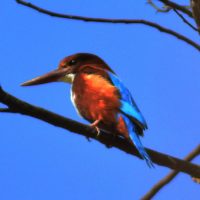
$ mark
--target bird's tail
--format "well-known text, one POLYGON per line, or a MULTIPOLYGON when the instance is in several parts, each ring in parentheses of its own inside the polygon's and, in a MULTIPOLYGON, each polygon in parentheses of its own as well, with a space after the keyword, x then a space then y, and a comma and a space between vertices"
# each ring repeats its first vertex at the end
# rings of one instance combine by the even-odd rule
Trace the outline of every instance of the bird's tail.
POLYGON ((140 139, 139 136, 136 131, 135 126, 130 120, 127 116, 123 115, 123 118, 129 131, 129 136, 131 140, 131 141, 135 146, 138 151, 143 159, 144 159, 149 167, 154 167, 153 163, 150 157, 146 151, 143 145, 142 144, 140 139))
POLYGON ((138 135, 137 136, 137 132, 136 134, 134 130, 130 133, 130 138, 131 140, 134 144, 141 156, 146 162, 149 167, 154 167, 153 163, 150 157, 143 146, 138 135))

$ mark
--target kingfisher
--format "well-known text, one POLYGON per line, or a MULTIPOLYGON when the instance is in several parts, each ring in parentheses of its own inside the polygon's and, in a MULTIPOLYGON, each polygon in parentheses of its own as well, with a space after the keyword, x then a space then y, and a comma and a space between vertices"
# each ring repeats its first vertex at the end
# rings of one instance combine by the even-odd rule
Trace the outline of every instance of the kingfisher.
POLYGON ((131 94, 118 77, 114 71, 110 68, 106 62, 96 55, 88 53, 78 53, 66 57, 60 61, 57 69, 38 77, 32 79, 21 84, 23 86, 29 86, 53 82, 64 82, 72 84, 71 89, 71 100, 79 114, 82 117, 91 123, 90 126, 96 128, 98 135, 102 129, 112 134, 122 137, 127 140, 136 147, 140 155, 150 167, 153 166, 150 156, 147 153, 140 140, 140 136, 143 136, 143 131, 147 128, 147 124, 144 118, 136 104, 131 94))

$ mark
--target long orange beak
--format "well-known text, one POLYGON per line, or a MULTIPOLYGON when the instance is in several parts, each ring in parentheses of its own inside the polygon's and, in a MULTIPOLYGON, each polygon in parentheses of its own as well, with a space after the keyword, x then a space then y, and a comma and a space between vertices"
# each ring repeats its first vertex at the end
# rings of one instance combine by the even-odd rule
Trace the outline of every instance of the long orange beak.
POLYGON ((59 81, 61 78, 68 74, 69 69, 65 68, 61 69, 57 69, 50 72, 41 76, 39 76, 23 83, 22 82, 21 86, 29 86, 42 84, 47 83, 59 81))

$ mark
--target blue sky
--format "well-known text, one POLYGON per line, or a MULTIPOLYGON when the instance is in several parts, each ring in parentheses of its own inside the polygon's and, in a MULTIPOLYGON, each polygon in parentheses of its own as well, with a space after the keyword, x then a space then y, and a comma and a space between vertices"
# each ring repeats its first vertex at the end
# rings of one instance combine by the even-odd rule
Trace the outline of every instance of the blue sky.
MULTIPOLYGON (((199 115, 200 111, 200 57, 198 51, 186 44, 170 36, 148 27, 141 25, 116 25, 87 23, 48 17, 19 5, 12 1, 2 1, 0 11, 1 24, 0 44, 1 56, 0 83, 5 90, 22 99, 81 122, 88 123, 77 115, 70 101, 69 95, 70 85, 59 83, 27 88, 19 87, 20 83, 56 68, 60 59, 70 54, 78 52, 88 52, 97 54, 101 57, 112 67, 132 93, 149 126, 142 141, 148 147, 181 158, 188 154, 200 141, 199 115)), ((20 200, 65 199, 76 200, 85 199, 89 200, 110 199, 138 199, 143 195, 159 180, 168 173, 169 169, 157 166, 153 169, 149 169, 143 161, 115 149, 108 149, 95 141, 89 142, 82 137, 32 118, 14 114, 0 114, 1 125, 0 146, 0 200, 20 200)), ((198 42, 200 37, 184 25, 174 13, 164 14, 157 13, 144 1, 118 1, 110 0, 105 3, 101 1, 82 0, 70 1, 35 1, 33 3, 58 12, 97 17, 105 17, 149 19, 181 32, 198 42)), ((190 177, 181 173, 176 179, 162 190, 155 198, 160 200, 171 199, 196 199, 200 194, 199 185, 192 182, 190 177)), ((196 158, 194 162, 199 163, 200 159, 196 158)))

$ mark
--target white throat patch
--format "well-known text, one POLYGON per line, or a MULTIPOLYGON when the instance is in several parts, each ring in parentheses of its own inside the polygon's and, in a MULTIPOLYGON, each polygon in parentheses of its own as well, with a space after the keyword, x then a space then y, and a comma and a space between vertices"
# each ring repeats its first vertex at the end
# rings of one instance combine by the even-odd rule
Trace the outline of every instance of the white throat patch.
POLYGON ((71 73, 69 74, 68 74, 61 78, 60 81, 69 83, 73 83, 75 76, 76 75, 71 73))

